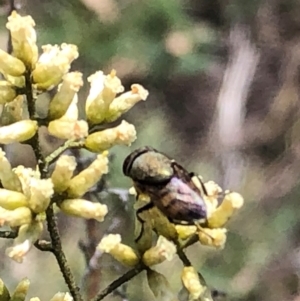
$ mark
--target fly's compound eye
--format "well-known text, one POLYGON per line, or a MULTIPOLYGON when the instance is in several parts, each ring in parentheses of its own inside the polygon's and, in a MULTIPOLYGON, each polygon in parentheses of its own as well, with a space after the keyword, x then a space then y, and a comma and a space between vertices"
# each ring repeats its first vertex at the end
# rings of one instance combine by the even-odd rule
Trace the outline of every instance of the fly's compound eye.
POLYGON ((151 184, 160 184, 168 182, 172 177, 174 173, 171 163, 173 162, 169 158, 162 154, 158 152, 154 149, 149 147, 145 147, 135 151, 128 156, 125 160, 123 166, 123 173, 127 176, 131 178, 135 181, 142 183, 151 184))
POLYGON ((129 177, 130 177, 130 173, 133 163, 137 157, 147 152, 152 151, 157 152, 153 148, 146 146, 135 150, 126 157, 123 163, 123 174, 129 177))

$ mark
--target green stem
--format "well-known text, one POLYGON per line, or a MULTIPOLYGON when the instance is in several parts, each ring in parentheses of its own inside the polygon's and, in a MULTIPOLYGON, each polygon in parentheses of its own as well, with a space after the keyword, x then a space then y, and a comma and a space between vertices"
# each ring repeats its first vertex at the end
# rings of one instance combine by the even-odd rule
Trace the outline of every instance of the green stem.
POLYGON ((62 153, 68 149, 73 148, 79 148, 83 146, 85 142, 81 141, 76 141, 73 139, 69 139, 71 140, 67 140, 63 145, 58 148, 45 158, 44 163, 45 161, 44 169, 43 167, 43 172, 45 173, 48 171, 49 165, 55 161, 62 153))
POLYGON ((90 301, 99 301, 103 299, 108 295, 118 288, 118 287, 127 282, 133 278, 147 268, 144 264, 141 263, 134 268, 130 270, 126 273, 114 281, 109 285, 94 298, 90 301))

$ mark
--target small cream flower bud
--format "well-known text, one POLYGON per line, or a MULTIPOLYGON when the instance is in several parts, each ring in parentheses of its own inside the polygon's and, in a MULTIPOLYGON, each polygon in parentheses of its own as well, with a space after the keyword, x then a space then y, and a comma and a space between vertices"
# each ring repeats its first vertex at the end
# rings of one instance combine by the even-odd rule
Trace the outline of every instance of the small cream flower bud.
POLYGON ((9 248, 7 248, 6 253, 9 257, 16 261, 20 263, 22 262, 24 257, 29 251, 32 246, 37 240, 40 236, 42 232, 43 228, 43 226, 42 222, 32 222, 32 223, 24 225, 22 225, 19 229, 17 238, 14 241, 14 246, 9 248))
POLYGON ((187 267, 184 267, 182 273, 181 278, 184 286, 188 291, 190 294, 190 300, 198 300, 199 297, 203 294, 204 294, 207 288, 200 283, 199 276, 195 269, 191 266, 187 267))
POLYGON ((96 159, 85 169, 69 181, 69 189, 67 190, 68 196, 73 198, 82 196, 101 179, 102 175, 108 173, 108 164, 109 162, 107 157, 108 153, 107 151, 98 155, 96 159))
POLYGON ((24 74, 25 70, 25 66, 22 61, 11 55, 1 49, 0 50, 0 72, 3 74, 8 74, 14 76, 20 76, 24 74))
POLYGON ((16 142, 22 142, 28 140, 33 137, 37 130, 38 129, 37 122, 33 120, 22 120, 10 125, 0 127, 0 143, 4 144, 8 144, 16 142))
POLYGON ((81 87, 83 86, 82 73, 78 72, 71 72, 64 75, 62 84, 59 86, 58 91, 50 103, 48 116, 50 120, 58 119, 62 117, 67 111, 74 97, 81 87))
POLYGON ((208 226, 211 228, 218 228, 223 226, 234 213, 235 211, 243 206, 244 199, 243 198, 240 194, 235 192, 231 192, 226 194, 223 201, 222 202, 219 207, 216 208, 214 212, 212 212, 212 213, 208 220, 208 226))
POLYGON ((88 125, 86 121, 84 120, 71 121, 58 119, 59 120, 54 120, 49 123, 48 128, 49 133, 54 136, 61 139, 81 139, 87 136, 88 136, 88 125))
POLYGON ((149 92, 140 85, 138 84, 133 84, 131 87, 131 91, 122 94, 118 97, 114 99, 110 105, 105 119, 107 122, 111 122, 116 120, 117 119, 123 114, 131 109, 135 104, 141 100, 146 100, 147 96, 148 96, 149 92))
POLYGON ((62 154, 57 161, 53 172, 51 178, 54 185, 54 190, 59 193, 63 192, 64 191, 69 187, 70 181, 73 175, 74 170, 75 170, 77 165, 75 157, 71 156, 63 155, 62 154))
POLYGON ((13 101, 17 95, 14 87, 11 83, 2 80, 1 82, 0 80, 0 104, 4 104, 13 101))
POLYGON ((40 173, 38 169, 34 170, 30 168, 25 168, 24 166, 20 165, 14 169, 14 171, 20 180, 22 184, 23 195, 24 194, 29 200, 31 196, 30 184, 32 180, 32 178, 39 179, 40 179, 40 173))
POLYGON ((35 70, 32 71, 33 80, 36 84, 37 89, 42 90, 50 90, 55 86, 59 84, 65 74, 69 71, 71 62, 78 57, 78 53, 77 46, 70 44, 62 44, 60 48, 58 45, 46 45, 42 46, 43 52, 38 61, 35 70))
POLYGON ((144 253, 142 259, 145 264, 145 265, 150 266, 155 265, 161 263, 166 260, 168 260, 168 261, 172 260, 174 256, 176 253, 176 247, 173 242, 168 241, 167 239, 162 236, 159 236, 156 246, 151 248, 144 253))
POLYGON ((113 257, 124 265, 129 266, 135 266, 139 261, 139 259, 137 255, 134 250, 130 247, 126 245, 121 243, 121 236, 118 234, 109 234, 102 239, 97 248, 101 251, 111 254, 113 257))
POLYGON ((63 116, 59 119, 57 120, 69 121, 76 122, 78 119, 79 113, 77 104, 78 102, 78 97, 77 93, 76 93, 73 98, 67 110, 63 116))
POLYGON ((36 43, 36 32, 34 29, 35 23, 31 16, 27 16, 21 17, 17 12, 13 11, 11 15, 8 17, 8 21, 6 25, 7 29, 10 30, 12 42, 13 50, 13 55, 19 59, 25 64, 28 69, 33 69, 37 60, 38 56, 38 49, 36 43))
POLYGON ((24 88, 25 86, 25 77, 23 76, 17 76, 19 77, 12 76, 8 74, 4 74, 4 76, 5 80, 6 80, 13 86, 19 88, 24 88))
POLYGON ((124 91, 124 87, 121 83, 121 81, 116 75, 116 70, 113 69, 109 74, 105 76, 104 81, 104 87, 102 92, 104 101, 109 104, 112 102, 116 95, 116 94, 121 93, 124 91))
POLYGON ((25 301, 27 293, 28 293, 29 285, 30 287, 30 282, 28 278, 25 278, 20 281, 11 297, 10 301, 25 301))
POLYGON ((85 143, 85 147, 89 150, 93 152, 100 152, 104 150, 108 149, 115 145, 130 145, 136 138, 136 134, 135 127, 131 124, 130 124, 123 120, 119 126, 94 133, 87 137, 85 143))
POLYGON ((22 193, 5 189, 0 189, 0 206, 4 208, 4 209, 11 210, 15 209, 19 207, 28 206, 28 201, 25 195, 22 193))
POLYGON ((0 123, 2 126, 9 125, 16 122, 21 121, 23 116, 23 102, 24 98, 23 95, 18 95, 13 101, 5 104, 0 118, 0 123))
POLYGON ((70 199, 68 200, 64 200, 60 205, 60 209, 66 214, 78 217, 82 217, 86 219, 94 219, 100 222, 104 220, 104 216, 106 215, 108 211, 107 206, 99 203, 94 203, 86 200, 80 199, 70 199))
POLYGON ((34 298, 30 298, 29 301, 42 301, 37 297, 32 297, 34 298))
POLYGON ((191 236, 196 233, 197 229, 197 227, 193 225, 189 226, 190 225, 175 225, 175 228, 178 234, 180 239, 186 240, 187 239, 191 236))
POLYGON ((59 292, 55 294, 50 300, 51 301, 73 301, 73 299, 70 294, 71 293, 66 292, 68 293, 65 293, 59 292))
POLYGON ((227 235, 226 237, 227 229, 225 228, 218 228, 214 229, 206 228, 201 228, 201 231, 198 232, 199 241, 204 245, 211 246, 217 248, 224 248, 226 241, 227 235))
POLYGON ((53 188, 53 184, 51 179, 38 179, 32 178, 30 184, 30 193, 29 206, 32 211, 36 213, 40 213, 45 211, 49 205, 50 203, 50 199, 54 192, 53 188))
MULTIPOLYGON (((0 147, 0 178, 2 185, 5 189, 21 192, 22 188, 21 183, 18 177, 13 171, 10 163, 7 159, 5 155, 5 153, 0 147)), ((6 206, 1 205, 1 200, 0 202, 0 206, 4 207, 6 206)), ((8 209, 15 209, 16 207, 14 208, 5 208, 8 209)))
POLYGON ((11 227, 15 227, 20 226, 25 224, 29 224, 32 220, 32 215, 30 209, 26 207, 20 207, 13 210, 7 210, 1 207, 0 208, 0 226, 5 224, 11 227))
POLYGON ((10 299, 10 294, 6 286, 0 277, 0 300, 3 301, 9 301, 10 299))
POLYGON ((116 73, 113 69, 110 74, 105 76, 101 70, 95 73, 88 78, 91 87, 89 93, 86 103, 86 107, 85 108, 88 121, 92 124, 99 124, 105 120, 106 114, 108 107, 115 97, 117 93, 120 93, 124 91, 124 88, 121 84, 120 79, 116 75, 116 73))

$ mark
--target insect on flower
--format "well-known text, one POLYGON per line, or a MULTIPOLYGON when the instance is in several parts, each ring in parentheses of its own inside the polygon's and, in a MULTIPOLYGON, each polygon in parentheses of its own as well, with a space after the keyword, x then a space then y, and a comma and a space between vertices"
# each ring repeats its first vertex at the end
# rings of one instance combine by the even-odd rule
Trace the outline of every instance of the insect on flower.
POLYGON ((132 179, 138 198, 139 194, 145 194, 149 196, 151 201, 143 207, 138 209, 137 216, 141 211, 149 209, 155 206, 173 223, 178 224, 188 224, 203 223, 206 221, 207 213, 206 206, 202 196, 206 191, 204 186, 201 182, 203 192, 196 186, 192 180, 193 174, 188 172, 176 162, 165 155, 150 147, 146 146, 133 151, 125 160, 123 164, 123 173, 132 179))

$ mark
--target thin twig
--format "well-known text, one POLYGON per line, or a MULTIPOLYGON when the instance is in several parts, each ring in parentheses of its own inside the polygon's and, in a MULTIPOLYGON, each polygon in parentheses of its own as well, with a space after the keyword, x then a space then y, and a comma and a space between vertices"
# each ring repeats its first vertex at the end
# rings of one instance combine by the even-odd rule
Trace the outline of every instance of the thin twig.
MULTIPOLYGON (((35 98, 33 94, 31 79, 30 73, 28 71, 25 75, 25 93, 27 101, 27 106, 30 120, 34 120, 35 118, 35 112, 36 114, 35 107, 35 98)), ((38 130, 35 134, 28 142, 32 147, 35 155, 40 172, 42 173, 44 169, 44 162, 43 157, 40 146, 39 139, 38 130)), ((42 174, 42 179, 44 176, 44 174, 42 174)))
POLYGON ((66 257, 63 251, 60 237, 58 229, 54 212, 53 205, 50 205, 46 211, 47 221, 47 225, 48 229, 51 239, 53 251, 52 251, 56 258, 57 262, 59 266, 66 283, 74 300, 75 301, 82 301, 82 299, 79 288, 76 284, 75 279, 68 264, 66 257))
POLYGON ((54 250, 52 246, 51 242, 43 240, 40 240, 36 241, 34 245, 38 250, 42 251, 51 252, 52 252, 53 254, 54 250))
POLYGON ((9 231, 0 231, 0 238, 13 239, 17 237, 18 233, 17 231, 11 231, 7 230, 9 231))
POLYGON ((184 266, 186 266, 187 267, 192 265, 191 263, 182 249, 177 247, 177 254, 182 262, 184 266))
POLYGON ((123 284, 127 282, 136 276, 144 270, 148 269, 147 268, 144 264, 141 263, 134 268, 130 270, 126 273, 114 281, 109 285, 94 298, 90 301, 99 301, 103 299, 112 292, 123 284))

